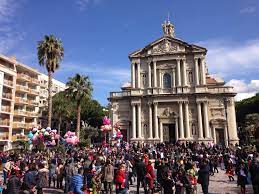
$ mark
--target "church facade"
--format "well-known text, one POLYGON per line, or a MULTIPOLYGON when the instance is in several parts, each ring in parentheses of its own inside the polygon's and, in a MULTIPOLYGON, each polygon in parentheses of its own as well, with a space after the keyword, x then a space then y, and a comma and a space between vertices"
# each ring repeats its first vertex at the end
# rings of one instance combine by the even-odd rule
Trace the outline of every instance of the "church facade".
POLYGON ((131 83, 124 84, 119 92, 111 92, 109 98, 110 104, 111 120, 113 125, 119 125, 125 140, 129 142, 151 142, 149 143, 161 142, 192 141, 221 143, 225 145, 230 144, 234 144, 238 142, 234 98, 235 94, 233 87, 225 86, 223 81, 213 77, 208 74, 208 67, 206 63, 206 48, 187 43, 175 37, 174 26, 168 20, 163 25, 163 36, 157 40, 142 48, 130 54, 129 57, 131 64, 131 83))

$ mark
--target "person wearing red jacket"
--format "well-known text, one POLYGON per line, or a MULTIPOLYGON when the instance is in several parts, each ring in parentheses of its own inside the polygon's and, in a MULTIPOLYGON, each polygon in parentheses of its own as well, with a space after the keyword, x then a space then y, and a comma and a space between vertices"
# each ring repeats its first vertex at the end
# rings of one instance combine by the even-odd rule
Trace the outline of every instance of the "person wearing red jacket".
POLYGON ((154 169, 152 165, 152 163, 153 162, 149 161, 147 166, 146 167, 147 173, 146 177, 148 182, 149 188, 151 190, 155 189, 154 188, 154 180, 155 178, 154 169))
POLYGON ((126 166, 125 164, 121 164, 118 169, 115 179, 116 189, 116 194, 127 194, 128 190, 126 182, 126 166))

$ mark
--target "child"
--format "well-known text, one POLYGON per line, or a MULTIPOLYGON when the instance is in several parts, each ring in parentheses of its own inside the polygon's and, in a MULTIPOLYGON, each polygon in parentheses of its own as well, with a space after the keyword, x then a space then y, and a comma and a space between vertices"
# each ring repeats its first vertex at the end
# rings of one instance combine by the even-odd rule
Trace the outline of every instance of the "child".
POLYGON ((226 172, 227 176, 228 174, 229 180, 230 181, 234 181, 234 172, 233 165, 231 161, 232 160, 229 160, 226 172))

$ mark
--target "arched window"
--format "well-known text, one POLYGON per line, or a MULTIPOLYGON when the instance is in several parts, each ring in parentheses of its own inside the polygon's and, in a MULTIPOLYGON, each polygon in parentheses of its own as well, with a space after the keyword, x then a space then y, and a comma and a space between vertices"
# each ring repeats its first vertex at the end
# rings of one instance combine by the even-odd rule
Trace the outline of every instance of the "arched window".
POLYGON ((171 75, 169 73, 165 73, 163 76, 163 88, 171 88, 171 75))

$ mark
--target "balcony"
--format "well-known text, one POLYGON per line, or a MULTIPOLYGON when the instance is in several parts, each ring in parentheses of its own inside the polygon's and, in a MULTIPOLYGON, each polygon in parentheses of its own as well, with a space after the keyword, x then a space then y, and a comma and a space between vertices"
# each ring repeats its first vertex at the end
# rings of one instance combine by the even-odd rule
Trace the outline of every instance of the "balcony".
POLYGON ((31 129, 37 126, 35 123, 26 123, 26 129, 31 129))
POLYGON ((29 91, 28 87, 25 86, 17 85, 16 88, 17 91, 26 92, 27 93, 29 91))
POLYGON ((39 91, 38 91, 34 89, 29 89, 29 94, 37 96, 39 95, 39 91))
POLYGON ((14 113, 14 115, 19 116, 26 116, 26 111, 20 110, 15 110, 14 113))
POLYGON ((12 94, 10 93, 5 93, 3 90, 2 98, 3 98, 7 99, 12 100, 12 94))
POLYGON ((30 79, 30 76, 27 75, 22 73, 18 73, 17 75, 17 79, 25 81, 30 81, 31 77, 30 79))
POLYGON ((10 113, 11 111, 11 110, 10 106, 2 106, 1 109, 2 112, 5 112, 10 113))
POLYGON ((233 87, 224 86, 222 87, 208 88, 208 91, 211 93, 236 93, 233 88, 233 87))
POLYGON ((23 140, 27 140, 27 137, 24 135, 18 134, 16 134, 12 136, 12 141, 23 140))
POLYGON ((26 111, 26 116, 29 117, 38 117, 38 113, 34 112, 31 111, 30 113, 30 111, 26 111))
POLYGON ((28 100, 24 98, 16 97, 15 99, 15 103, 18 104, 28 104, 28 100))
POLYGON ((32 106, 39 106, 39 102, 38 102, 34 100, 28 100, 29 105, 32 106))
POLYGON ((10 80, 8 80, 4 79, 4 85, 8 86, 9 87, 13 87, 13 82, 10 80))
POLYGON ((13 124, 13 128, 26 128, 26 124, 24 123, 18 122, 14 122, 13 124))
POLYGON ((38 85, 40 84, 40 81, 36 78, 31 77, 30 80, 31 83, 38 85))
POLYGON ((9 139, 9 133, 5 132, 7 133, 0 133, 0 141, 8 141, 9 139))
POLYGON ((8 126, 9 128, 10 121, 7 119, 3 120, 0 120, 0 126, 8 126))

